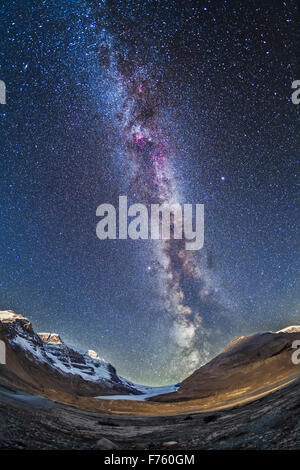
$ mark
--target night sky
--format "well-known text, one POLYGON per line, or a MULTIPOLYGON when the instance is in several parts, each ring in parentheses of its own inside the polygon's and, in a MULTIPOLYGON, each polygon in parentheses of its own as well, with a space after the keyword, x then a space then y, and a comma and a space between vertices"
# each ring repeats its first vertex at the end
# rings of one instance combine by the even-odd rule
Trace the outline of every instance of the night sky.
POLYGON ((115 366, 120 374, 137 382, 158 385, 177 382, 216 354, 235 336, 280 328, 299 323, 299 128, 297 123, 299 107, 291 102, 291 83, 300 77, 297 59, 299 44, 296 1, 208 1, 163 1, 3 0, 1 6, 0 79, 6 81, 7 105, 0 105, 1 127, 1 155, 0 308, 13 310, 30 318, 36 331, 58 332, 68 344, 84 349, 93 349, 115 366), (96 235, 96 208, 103 203, 118 204, 119 195, 127 195, 130 202, 162 202, 175 199, 179 202, 205 204, 205 247, 197 252, 186 252, 179 241, 123 240, 99 240, 96 235))

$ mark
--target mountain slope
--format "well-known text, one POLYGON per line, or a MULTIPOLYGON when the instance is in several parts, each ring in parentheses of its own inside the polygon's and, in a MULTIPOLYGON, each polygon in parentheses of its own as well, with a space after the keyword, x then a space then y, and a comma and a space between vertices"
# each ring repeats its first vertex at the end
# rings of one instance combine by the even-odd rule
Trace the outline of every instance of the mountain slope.
POLYGON ((0 377, 7 382, 30 392, 47 394, 47 390, 56 393, 59 399, 60 393, 76 396, 90 396, 114 394, 140 394, 141 392, 134 384, 117 375, 115 368, 110 364, 99 358, 96 352, 91 350, 86 354, 81 353, 65 345, 57 334, 49 333, 36 334, 33 330, 30 321, 26 318, 11 311, 0 311, 0 339, 6 344, 6 365, 0 366, 0 377))
POLYGON ((152 398, 151 401, 178 401, 196 399, 215 396, 219 400, 222 395, 225 400, 231 397, 242 397, 264 389, 272 388, 281 382, 287 381, 296 374, 300 374, 300 365, 293 364, 292 355, 295 350, 292 345, 295 340, 300 340, 300 326, 292 326, 275 333, 268 332, 261 334, 256 334, 246 337, 240 337, 234 340, 217 356, 208 363, 198 369, 190 376, 181 382, 177 392, 152 398))
POLYGON ((91 410, 100 410, 111 413, 133 414, 146 415, 183 413, 189 411, 197 412, 210 409, 218 409, 243 403, 256 399, 292 381, 296 376, 300 376, 300 365, 292 364, 292 354, 296 351, 292 347, 293 341, 300 340, 300 326, 294 326, 275 333, 264 333, 235 339, 219 355, 196 371, 177 386, 161 387, 154 388, 135 384, 119 376, 113 366, 100 358, 95 351, 81 353, 65 345, 56 333, 34 333, 30 321, 22 316, 10 311, 0 312, 0 339, 6 343, 6 365, 0 365, 0 379, 6 383, 33 394, 44 396, 52 400, 91 410), (145 401, 134 401, 135 396, 145 401))

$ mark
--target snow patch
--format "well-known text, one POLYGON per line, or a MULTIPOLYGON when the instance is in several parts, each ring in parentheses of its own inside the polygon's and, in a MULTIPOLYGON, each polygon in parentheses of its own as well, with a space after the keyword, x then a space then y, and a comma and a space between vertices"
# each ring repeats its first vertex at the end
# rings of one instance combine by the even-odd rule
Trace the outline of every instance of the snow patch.
POLYGON ((47 362, 47 358, 45 356, 44 351, 40 348, 35 346, 32 342, 21 336, 17 336, 10 340, 10 344, 16 345, 22 348, 25 352, 25 353, 28 352, 38 360, 38 361, 43 362, 47 362))
POLYGON ((58 359, 58 357, 48 351, 47 355, 52 361, 52 366, 67 374, 77 375, 81 376, 84 380, 89 381, 110 380, 111 378, 110 372, 109 372, 105 363, 101 364, 98 360, 99 367, 95 367, 93 363, 87 359, 87 356, 85 356, 86 363, 82 364, 72 363, 70 359, 64 356, 64 362, 58 359), (87 369, 90 371, 85 371, 77 367, 79 366, 87 369))
POLYGON ((111 375, 108 369, 108 364, 93 358, 86 354, 84 356, 85 363, 80 363, 72 362, 67 352, 63 351, 60 345, 49 345, 45 343, 42 348, 36 345, 31 341, 21 336, 17 336, 10 340, 12 345, 16 345, 22 348, 24 352, 31 355, 39 362, 47 363, 52 367, 66 374, 78 375, 87 381, 94 382, 111 379, 111 375), (60 354, 62 355, 62 360, 57 356, 60 354))
POLYGON ((144 401, 151 397, 152 397, 169 393, 172 393, 177 391, 179 387, 178 385, 158 386, 157 387, 145 386, 137 384, 133 384, 136 389, 143 393, 139 395, 130 394, 126 395, 120 395, 100 396, 94 397, 98 399, 111 400, 125 400, 144 401))

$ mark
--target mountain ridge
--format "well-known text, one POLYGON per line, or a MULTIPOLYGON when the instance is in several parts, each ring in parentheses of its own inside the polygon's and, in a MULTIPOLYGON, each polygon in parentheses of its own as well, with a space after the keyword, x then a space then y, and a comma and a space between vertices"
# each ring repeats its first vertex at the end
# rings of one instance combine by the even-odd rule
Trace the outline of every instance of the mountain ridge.
POLYGON ((0 311, 0 339, 6 344, 6 366, 1 368, 1 375, 6 381, 33 393, 44 392, 49 389, 59 392, 70 393, 75 395, 88 396, 104 395, 114 393, 122 394, 126 393, 141 394, 142 392, 136 388, 134 384, 117 375, 116 370, 111 364, 101 359, 95 351, 90 350, 84 354, 66 345, 57 333, 35 333, 29 319, 12 311, 0 311))
POLYGON ((300 365, 292 364, 292 342, 300 339, 300 326, 295 325, 276 332, 257 333, 249 336, 243 336, 233 339, 222 352, 177 385, 165 387, 152 387, 135 384, 117 374, 116 369, 100 357, 96 351, 89 350, 85 354, 66 345, 57 333, 35 333, 28 319, 12 311, 2 311, 0 315, 0 339, 6 343, 7 366, 0 366, 0 377, 6 383, 26 391, 58 402, 67 403, 80 408, 116 413, 148 415, 166 413, 183 413, 187 410, 199 411, 204 409, 218 409, 254 400, 284 385, 300 374, 300 365))
POLYGON ((195 371, 180 383, 179 389, 174 393, 152 398, 149 400, 162 401, 176 401, 207 397, 232 395, 241 396, 251 393, 255 393, 264 388, 271 388, 295 375, 300 373, 300 365, 292 363, 292 356, 294 351, 293 342, 300 339, 300 326, 291 326, 277 332, 258 333, 248 336, 243 336, 235 339, 228 344, 223 351, 207 363, 195 371))

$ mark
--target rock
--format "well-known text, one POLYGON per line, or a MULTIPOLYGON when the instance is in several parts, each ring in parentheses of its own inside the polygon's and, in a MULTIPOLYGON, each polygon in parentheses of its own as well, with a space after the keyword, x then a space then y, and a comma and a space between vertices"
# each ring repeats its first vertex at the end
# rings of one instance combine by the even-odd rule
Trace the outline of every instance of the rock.
POLYGON ((106 362, 103 358, 99 357, 99 356, 96 351, 92 350, 88 350, 88 355, 93 359, 98 360, 104 362, 106 362))
POLYGON ((108 439, 104 438, 99 439, 96 444, 96 449, 99 450, 116 450, 120 448, 114 443, 108 439))
POLYGON ((175 448, 179 447, 179 443, 176 441, 168 441, 163 443, 163 447, 170 448, 175 448))
POLYGON ((134 445, 134 448, 138 450, 142 450, 146 448, 146 444, 142 443, 138 443, 134 445))
POLYGON ((157 445, 156 447, 155 443, 151 442, 148 444, 148 448, 151 449, 156 449, 157 445))
POLYGON ((30 323, 28 319, 19 314, 17 314, 11 310, 0 311, 0 321, 4 323, 13 323, 18 321, 30 323))
POLYGON ((10 366, 1 369, 1 377, 12 385, 22 388, 29 392, 40 393, 44 395, 50 393, 51 398, 54 390, 57 398, 62 394, 68 394, 72 400, 79 396, 84 397, 117 394, 141 394, 139 390, 133 383, 120 377, 113 366, 100 358, 96 352, 91 350, 87 353, 71 348, 61 340, 59 334, 51 332, 35 333, 29 319, 10 310, 0 311, 0 341, 5 343, 5 349, 6 363, 10 366))
POLYGON ((42 341, 48 344, 57 344, 61 345, 63 344, 61 339, 59 335, 56 333, 47 333, 41 332, 43 333, 38 333, 36 334, 40 337, 42 341))

